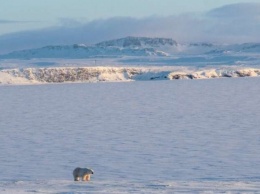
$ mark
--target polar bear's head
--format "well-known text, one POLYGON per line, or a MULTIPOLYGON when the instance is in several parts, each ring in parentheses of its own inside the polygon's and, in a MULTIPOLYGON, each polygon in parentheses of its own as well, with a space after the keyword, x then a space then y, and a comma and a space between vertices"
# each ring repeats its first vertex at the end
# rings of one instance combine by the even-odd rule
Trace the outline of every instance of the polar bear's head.
POLYGON ((87 168, 86 170, 86 174, 94 174, 94 171, 91 169, 87 168))

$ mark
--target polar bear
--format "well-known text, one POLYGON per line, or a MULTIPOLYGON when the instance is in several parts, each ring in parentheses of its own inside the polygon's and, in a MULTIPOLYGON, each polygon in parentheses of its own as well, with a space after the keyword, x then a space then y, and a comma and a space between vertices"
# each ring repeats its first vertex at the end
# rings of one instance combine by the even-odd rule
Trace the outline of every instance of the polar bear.
POLYGON ((75 168, 73 172, 74 180, 75 181, 79 181, 81 177, 82 181, 89 181, 90 179, 91 174, 94 174, 94 171, 92 169, 84 168, 76 167, 78 168, 75 168))

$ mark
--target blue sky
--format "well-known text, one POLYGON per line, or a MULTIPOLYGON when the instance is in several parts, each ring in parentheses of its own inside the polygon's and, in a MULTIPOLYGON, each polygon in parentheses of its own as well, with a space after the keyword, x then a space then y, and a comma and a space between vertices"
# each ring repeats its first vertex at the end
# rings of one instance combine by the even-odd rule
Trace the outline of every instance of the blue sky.
POLYGON ((190 41, 233 42, 251 42, 260 41, 258 37, 258 33, 260 29, 260 0, 152 0, 43 0, 0 0, 0 53, 18 49, 37 47, 52 44, 91 43, 113 38, 118 38, 130 35, 139 36, 152 36, 169 37, 181 42, 190 41))

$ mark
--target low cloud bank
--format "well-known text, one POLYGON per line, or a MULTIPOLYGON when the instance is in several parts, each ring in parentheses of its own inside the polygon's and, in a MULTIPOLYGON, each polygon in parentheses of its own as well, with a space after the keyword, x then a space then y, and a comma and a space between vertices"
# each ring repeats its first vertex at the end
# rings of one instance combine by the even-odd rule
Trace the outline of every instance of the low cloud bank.
POLYGON ((205 42, 228 43, 260 42, 260 38, 259 34, 260 28, 260 3, 241 3, 224 6, 210 11, 206 13, 198 14, 195 13, 164 17, 154 16, 143 18, 117 17, 113 18, 96 20, 85 23, 74 22, 69 18, 67 23, 64 19, 61 25, 55 27, 38 30, 19 32, 0 36, 0 53, 4 53, 17 50, 40 47, 48 45, 62 45, 78 43, 92 44, 100 41, 130 36, 164 37, 171 38, 179 42, 205 42))

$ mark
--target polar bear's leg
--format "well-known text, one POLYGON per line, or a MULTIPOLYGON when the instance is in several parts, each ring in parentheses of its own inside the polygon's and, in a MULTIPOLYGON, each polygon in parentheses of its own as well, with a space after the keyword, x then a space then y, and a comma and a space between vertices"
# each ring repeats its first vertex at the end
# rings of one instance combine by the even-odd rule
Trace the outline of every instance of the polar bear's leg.
POLYGON ((90 174, 85 174, 82 179, 84 181, 89 181, 90 179, 90 174))
POLYGON ((80 178, 79 175, 80 168, 78 167, 75 169, 74 169, 73 173, 74 181, 79 181, 80 178))

